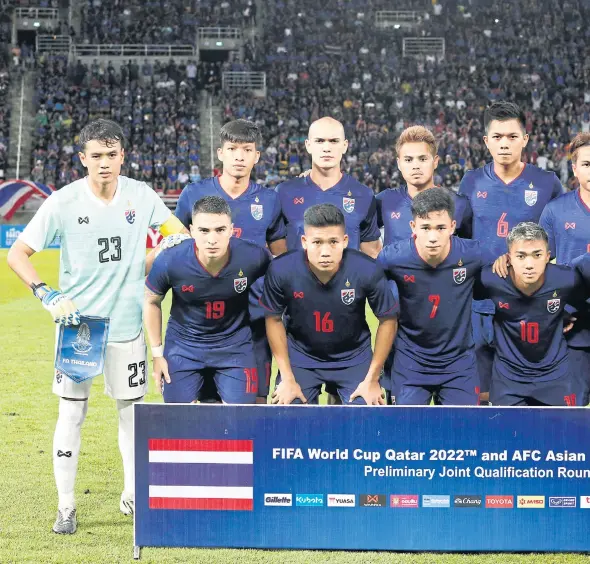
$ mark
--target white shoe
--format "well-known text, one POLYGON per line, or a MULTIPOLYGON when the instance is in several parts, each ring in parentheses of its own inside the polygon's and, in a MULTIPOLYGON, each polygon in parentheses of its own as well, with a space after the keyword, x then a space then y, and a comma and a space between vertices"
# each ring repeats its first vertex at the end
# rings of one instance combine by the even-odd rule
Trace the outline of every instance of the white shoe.
POLYGON ((134 515, 134 496, 127 495, 123 493, 120 499, 120 510, 123 514, 128 515, 134 515))
POLYGON ((57 518, 53 526, 53 532, 60 534, 75 534, 77 527, 76 508, 65 508, 63 509, 58 509, 57 518))

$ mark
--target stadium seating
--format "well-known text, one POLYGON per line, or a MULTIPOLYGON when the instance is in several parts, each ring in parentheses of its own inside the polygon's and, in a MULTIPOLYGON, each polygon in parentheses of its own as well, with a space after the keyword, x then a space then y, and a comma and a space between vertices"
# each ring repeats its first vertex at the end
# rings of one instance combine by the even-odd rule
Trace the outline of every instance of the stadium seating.
POLYGON ((88 68, 83 64, 68 65, 66 56, 52 55, 40 60, 35 94, 38 108, 35 127, 35 141, 32 159, 32 176, 34 180, 54 183, 60 187, 83 175, 83 168, 77 155, 77 127, 73 124, 83 124, 98 117, 111 118, 121 124, 129 141, 124 174, 149 182, 155 189, 166 193, 179 191, 191 178, 199 178, 199 158, 200 136, 197 102, 198 91, 187 77, 186 65, 171 63, 167 66, 146 64, 140 69, 138 65, 125 65, 119 73, 110 64, 105 68, 97 63, 88 68))
MULTIPOLYGON (((8 148, 10 129, 10 106, 9 102, 11 62, 7 52, 0 53, 0 182, 5 179, 8 165, 8 148)), ((0 18, 0 44, 8 44, 10 39, 11 29, 10 23, 3 18, 0 18)))

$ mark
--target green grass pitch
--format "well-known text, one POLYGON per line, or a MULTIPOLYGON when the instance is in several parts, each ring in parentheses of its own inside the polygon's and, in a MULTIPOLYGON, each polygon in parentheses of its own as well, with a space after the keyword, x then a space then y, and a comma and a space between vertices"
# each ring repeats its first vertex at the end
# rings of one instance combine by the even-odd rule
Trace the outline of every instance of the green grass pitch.
MULTIPOLYGON (((117 442, 117 416, 114 403, 102 393, 102 378, 97 379, 89 404, 89 411, 82 433, 82 446, 76 490, 79 518, 78 534, 70 537, 58 536, 51 532, 57 504, 52 469, 51 444, 57 412, 57 399, 51 392, 54 326, 47 313, 6 266, 6 250, 0 252, 0 374, 2 381, 0 396, 0 563, 109 563, 132 562, 133 529, 132 520, 119 513, 119 498, 122 488, 122 471, 117 442)), ((180 562, 233 563, 322 563, 455 564, 565 563, 589 562, 588 557, 580 555, 457 555, 348 552, 183 549, 144 548, 141 561, 164 563, 180 562)), ((46 251, 33 257, 33 261, 45 282, 57 285, 58 251, 46 251)), ((162 401, 152 390, 146 399, 151 402, 162 401)))

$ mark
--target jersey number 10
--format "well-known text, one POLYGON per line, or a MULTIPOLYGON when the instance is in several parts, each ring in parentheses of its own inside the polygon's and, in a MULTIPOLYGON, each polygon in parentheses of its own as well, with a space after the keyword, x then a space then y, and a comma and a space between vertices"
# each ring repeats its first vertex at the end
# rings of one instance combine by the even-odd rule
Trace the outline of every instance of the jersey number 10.
POLYGON ((521 333, 521 340, 530 344, 534 344, 539 342, 539 324, 536 322, 532 322, 520 321, 521 333))

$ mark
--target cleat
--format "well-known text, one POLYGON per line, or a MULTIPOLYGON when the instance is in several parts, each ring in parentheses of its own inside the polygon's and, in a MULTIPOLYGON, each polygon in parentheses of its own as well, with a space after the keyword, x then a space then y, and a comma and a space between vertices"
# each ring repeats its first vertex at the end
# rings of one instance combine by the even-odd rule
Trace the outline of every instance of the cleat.
POLYGON ((58 509, 57 518, 53 526, 53 532, 57 534, 74 534, 77 529, 76 508, 66 508, 64 509, 58 509))
POLYGON ((126 496, 122 493, 120 501, 120 511, 125 515, 134 515, 134 496, 126 496))

